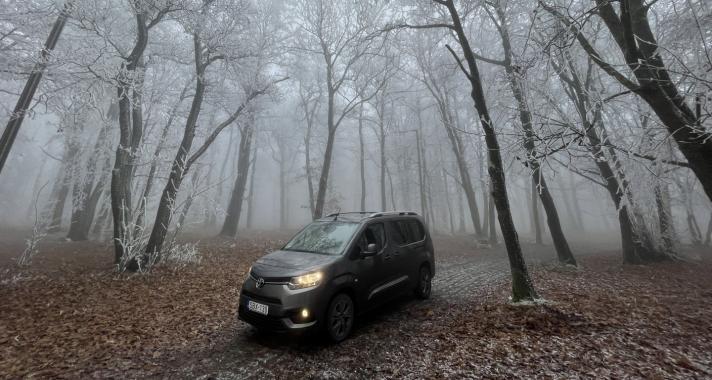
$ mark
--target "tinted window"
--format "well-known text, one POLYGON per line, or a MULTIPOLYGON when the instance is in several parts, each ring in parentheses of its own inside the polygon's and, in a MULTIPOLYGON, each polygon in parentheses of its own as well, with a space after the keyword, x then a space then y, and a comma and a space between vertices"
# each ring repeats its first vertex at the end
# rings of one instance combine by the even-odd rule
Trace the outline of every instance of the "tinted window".
POLYGON ((403 245, 423 240, 425 237, 425 232, 424 228, 420 222, 416 220, 402 220, 400 221, 392 222, 394 239, 398 244, 403 245))
POLYGON ((411 238, 412 236, 412 241, 415 242, 423 240, 425 237, 425 231, 423 226, 419 221, 413 220, 407 221, 409 229, 411 238))
POLYGON ((391 222, 390 225, 392 226, 393 236, 394 241, 399 245, 403 245, 408 243, 408 234, 407 225, 402 221, 395 222, 391 222))
POLYGON ((329 254, 332 255, 339 255, 345 248, 359 225, 359 223, 334 221, 328 222, 314 222, 307 226, 288 243, 285 245, 284 250, 329 254))
POLYGON ((376 244, 377 248, 377 251, 381 251, 385 245, 386 241, 386 236, 385 229, 383 223, 376 223, 367 226, 359 238, 358 242, 358 246, 361 251, 365 251, 369 244, 376 244))

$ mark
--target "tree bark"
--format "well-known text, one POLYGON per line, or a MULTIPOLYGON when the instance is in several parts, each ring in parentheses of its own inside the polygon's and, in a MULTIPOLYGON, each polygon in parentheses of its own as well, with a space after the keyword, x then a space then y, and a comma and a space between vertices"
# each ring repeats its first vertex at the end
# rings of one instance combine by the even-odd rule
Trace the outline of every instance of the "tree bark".
POLYGON ((132 125, 132 115, 135 123, 140 121, 140 117, 132 110, 136 105, 132 105, 132 91, 141 91, 133 87, 137 84, 136 73, 141 63, 144 52, 148 43, 148 28, 144 11, 139 11, 136 15, 137 39, 130 55, 122 64, 121 70, 118 76, 117 96, 119 105, 119 143, 116 149, 114 165, 111 180, 111 198, 114 234, 114 262, 118 264, 124 256, 128 254, 126 245, 133 239, 131 225, 133 221, 132 216, 132 202, 131 195, 136 153, 141 137, 142 125, 132 125))
POLYGON ((450 193, 448 183, 448 178, 445 171, 444 166, 442 169, 442 182, 444 187, 445 199, 447 207, 449 227, 450 228, 450 232, 453 236, 455 233, 455 228, 453 211, 452 204, 450 197, 450 193))
POLYGON ((535 146, 535 135, 532 123, 532 117, 526 101, 520 72, 513 64, 513 55, 506 23, 505 14, 499 3, 495 3, 497 13, 500 19, 499 29, 505 57, 503 63, 508 76, 511 89, 518 107, 521 126, 525 133, 524 145, 527 151, 528 157, 527 161, 532 171, 532 216, 535 228, 536 244, 543 244, 537 195, 541 200, 547 219, 548 226, 556 249, 559 262, 566 264, 577 265, 562 229, 557 209, 543 175, 539 161, 536 157, 538 153, 535 146))
POLYGON ((462 234, 466 234, 466 229, 464 211, 464 207, 462 191, 457 191, 458 208, 458 233, 462 234))
POLYGON ((188 156, 191 150, 197 122, 201 109, 206 87, 204 80, 204 74, 207 67, 203 58, 203 47, 198 34, 193 35, 196 78, 195 92, 188 117, 185 126, 182 140, 172 164, 171 171, 160 200, 155 220, 145 251, 144 261, 151 255, 159 256, 170 224, 170 220, 173 213, 177 193, 184 178, 192 163, 188 156))
POLYGON ((182 103, 190 86, 190 81, 184 87, 177 101, 169 114, 169 118, 162 128, 158 142, 155 149, 144 188, 139 203, 137 210, 138 214, 135 223, 135 233, 138 234, 144 228, 145 220, 145 216, 147 204, 147 200, 151 193, 156 172, 158 168, 158 164, 160 156, 164 148, 169 130, 173 123, 178 111, 179 107, 182 103))
POLYGON ((360 181, 361 186, 360 193, 360 211, 365 213, 366 190, 365 167, 365 151, 363 131, 363 103, 359 108, 358 126, 359 144, 359 159, 360 181))
POLYGON ((533 231, 535 235, 535 243, 539 245, 543 244, 541 224, 540 222, 539 207, 538 195, 537 182, 533 175, 532 176, 530 182, 531 193, 530 191, 531 198, 531 216, 533 228, 533 231))
MULTIPOLYGON (((489 237, 489 244, 493 246, 498 244, 497 232, 495 223, 496 217, 496 212, 493 198, 489 196, 488 203, 488 215, 489 237)), ((493 189, 490 182, 490 191, 493 191, 493 189)))
MULTIPOLYGON (((321 218, 323 214, 330 171, 337 126, 335 122, 335 93, 331 82, 331 78, 327 75, 328 87, 327 130, 328 128, 327 142, 324 154, 316 199, 313 216, 313 219, 321 218)), ((329 75, 331 71, 331 68, 327 64, 329 75)))
POLYGON ((710 215, 710 218, 708 222, 707 230, 705 236, 705 243, 704 241, 705 246, 710 246, 712 242, 712 212, 710 215))
POLYGON ((480 221, 480 214, 465 155, 464 148, 461 138, 456 130, 455 121, 449 110, 449 103, 447 97, 438 90, 434 83, 427 86, 437 104, 441 119, 451 145, 451 149, 455 157, 457 166, 460 176, 460 184, 463 190, 470 212, 471 220, 477 238, 484 236, 480 221))
POLYGON ((65 145, 65 155, 63 159, 53 187, 52 196, 54 199, 50 204, 49 216, 50 220, 48 231, 51 233, 60 231, 65 205, 71 188, 70 183, 71 173, 74 169, 75 161, 77 150, 69 147, 65 145))
POLYGON ((475 104, 485 136, 485 140, 489 155, 489 163, 488 170, 492 185, 492 193, 503 237, 507 250, 512 276, 512 302, 532 300, 538 298, 531 281, 522 253, 521 248, 511 213, 507 191, 503 164, 495 129, 488 110, 477 63, 466 34, 461 23, 459 15, 452 0, 441 0, 447 8, 453 21, 453 28, 458 37, 458 41, 463 51, 469 70, 466 74, 472 87, 471 96, 475 104))
POLYGON ((657 182, 654 188, 657 212, 660 232, 666 254, 672 254, 675 250, 675 234, 669 201, 669 193, 667 188, 667 184, 663 184, 657 182))
POLYGON ((74 201, 69 231, 66 237, 73 241, 84 241, 89 239, 89 235, 95 214, 97 204, 102 193, 105 179, 103 174, 99 176, 97 182, 97 172, 99 169, 99 164, 103 161, 103 171, 110 174, 111 156, 106 152, 109 130, 118 115, 117 103, 112 103, 107 113, 110 122, 106 122, 101 128, 90 156, 87 161, 86 170, 86 177, 84 178, 83 185, 79 189, 79 183, 75 184, 79 197, 74 201), (97 160, 98 157, 103 157, 103 160, 97 160))
POLYGON ((191 192, 186 199, 180 214, 176 225, 176 229, 183 229, 185 226, 185 221, 194 200, 195 195, 195 191, 198 185, 199 177, 199 171, 195 170, 192 175, 191 178, 192 191, 191 192))
POLYGON ((279 170, 279 193, 280 215, 280 220, 279 224, 280 230, 284 230, 287 225, 287 184, 286 175, 287 177, 286 168, 286 162, 287 158, 285 152, 286 148, 282 142, 279 147, 279 158, 278 162, 279 170))
POLYGON ((620 0, 620 11, 616 12, 610 0, 596 0, 596 13, 604 22, 625 59, 627 65, 635 77, 637 82, 633 82, 611 65, 607 63, 575 25, 573 21, 552 7, 540 1, 543 7, 570 28, 589 57, 605 72, 641 98, 647 103, 666 127, 670 135, 676 142, 678 147, 687 160, 690 168, 696 175, 709 199, 712 200, 712 140, 709 133, 698 124, 698 119, 669 75, 666 65, 660 53, 660 48, 648 20, 649 5, 645 4, 643 0, 620 0))
POLYGON ((237 236, 237 231, 243 203, 250 164, 251 147, 254 128, 254 120, 251 115, 250 119, 241 130, 241 136, 238 160, 238 170, 231 197, 228 206, 225 219, 220 235, 233 238, 237 236))
MULTIPOLYGON (((430 222, 427 214, 427 205, 426 192, 425 177, 427 170, 423 139, 422 137, 423 133, 423 126, 419 101, 418 104, 417 114, 418 124, 418 128, 416 131, 417 153, 418 167, 419 189, 421 212, 425 219, 426 225, 430 222)), ((450 217, 452 226, 452 216, 449 197, 449 191, 447 188, 447 183, 445 183, 446 188, 445 188, 450 217)))
POLYGON ((257 144, 252 143, 254 146, 252 155, 250 173, 250 182, 247 201, 248 201, 248 207, 246 219, 246 228, 250 230, 253 226, 253 220, 255 212, 255 202, 254 198, 255 186, 255 179, 257 155, 257 144))
POLYGON ((378 116, 380 159, 380 207, 381 211, 387 211, 386 192, 386 176, 387 164, 385 148, 386 150, 386 138, 384 117, 385 107, 385 99, 380 99, 378 116))
POLYGON ((35 65, 10 117, 0 140, 0 174, 1 174, 16 138, 42 78, 44 72, 48 65, 51 52, 54 50, 63 30, 74 4, 74 0, 70 0, 65 3, 63 8, 60 12, 40 53, 39 61, 35 65))

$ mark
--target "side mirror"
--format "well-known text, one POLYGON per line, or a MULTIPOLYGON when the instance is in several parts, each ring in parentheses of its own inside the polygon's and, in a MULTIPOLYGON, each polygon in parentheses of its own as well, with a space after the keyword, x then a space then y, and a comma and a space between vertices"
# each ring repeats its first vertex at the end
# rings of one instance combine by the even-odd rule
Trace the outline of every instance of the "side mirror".
POLYGON ((377 253, 377 245, 372 243, 367 246, 366 250, 362 251, 360 256, 363 258, 375 256, 377 253))

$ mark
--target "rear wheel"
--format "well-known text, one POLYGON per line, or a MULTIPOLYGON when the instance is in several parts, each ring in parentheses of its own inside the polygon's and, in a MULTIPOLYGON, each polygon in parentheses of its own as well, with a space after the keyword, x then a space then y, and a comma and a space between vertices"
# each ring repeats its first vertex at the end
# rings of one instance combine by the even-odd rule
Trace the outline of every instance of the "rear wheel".
POLYGON ((432 285, 431 283, 432 279, 431 273, 429 267, 425 265, 422 265, 419 272, 418 282, 415 290, 415 294, 417 298, 422 299, 427 299, 430 297, 432 285))
POLYGON ((342 293, 334 297, 328 307, 326 318, 326 330, 329 337, 332 341, 337 343, 343 341, 350 333, 352 329, 354 321, 354 304, 352 299, 349 295, 342 293))

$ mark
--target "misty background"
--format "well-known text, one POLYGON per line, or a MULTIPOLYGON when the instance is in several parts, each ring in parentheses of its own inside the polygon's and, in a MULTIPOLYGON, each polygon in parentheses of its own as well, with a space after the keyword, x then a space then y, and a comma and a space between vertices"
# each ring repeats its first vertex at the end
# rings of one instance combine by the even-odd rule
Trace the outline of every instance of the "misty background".
MULTIPOLYGON (((69 14, 60 39, 45 64, 44 75, 0 177, 0 229, 39 226, 64 235, 77 215, 93 207, 85 239, 109 240, 112 236, 111 182, 121 134, 136 139, 137 133, 122 132, 117 86, 133 119, 125 125, 141 132, 131 152, 127 230, 135 229, 132 239, 148 239, 190 118, 198 76, 205 88, 188 155, 206 147, 184 174, 170 209, 167 230, 192 230, 210 236, 223 232, 231 198, 242 198, 237 236, 255 229, 297 229, 319 216, 339 211, 413 210, 423 215, 437 234, 474 234, 493 243, 489 225, 494 222, 486 147, 468 83, 446 45, 461 53, 448 28, 413 28, 447 21, 447 13, 437 4, 424 1, 300 1, 198 0, 3 1, 0 13, 0 120, 7 121, 57 17, 69 14), (148 40, 134 70, 128 68, 140 34, 135 20, 143 16, 148 40), (330 161, 321 210, 316 211, 324 162, 330 161), (478 214, 468 202, 462 175, 468 175, 478 214), (330 112, 335 121, 332 157, 325 158, 330 132, 330 112), (196 75, 196 58, 205 71, 196 75)), ((636 223, 654 232, 661 228, 654 188, 662 189, 674 228, 676 245, 709 239, 710 203, 693 172, 672 162, 685 161, 663 124, 643 100, 623 88, 595 64, 577 44, 573 35, 537 2, 513 1, 460 3, 470 41, 479 56, 485 95, 501 148, 511 209, 517 231, 524 240, 550 242, 546 220, 537 195, 515 99, 505 69, 495 62, 504 55, 499 29, 504 22, 509 34, 513 64, 532 114, 537 154, 567 237, 618 240, 618 212, 597 171, 595 160, 608 159, 626 178, 627 205, 635 209, 636 223), (586 93, 601 104, 602 139, 609 144, 602 159, 592 152, 565 83, 557 75, 564 60, 591 84, 586 93)), ((711 9, 706 1, 651 3, 653 28, 676 84, 692 106, 699 105, 699 126, 709 132, 711 9)), ((621 57, 600 20, 588 20, 580 25, 603 55, 623 70, 621 57)), ((585 20, 588 2, 547 2, 585 20)), ((651 233, 659 245, 662 235, 651 233)))

